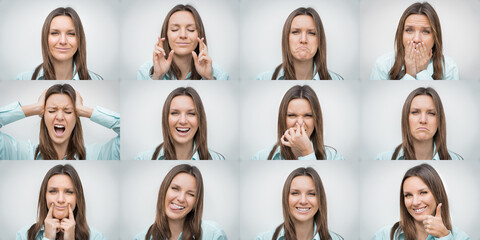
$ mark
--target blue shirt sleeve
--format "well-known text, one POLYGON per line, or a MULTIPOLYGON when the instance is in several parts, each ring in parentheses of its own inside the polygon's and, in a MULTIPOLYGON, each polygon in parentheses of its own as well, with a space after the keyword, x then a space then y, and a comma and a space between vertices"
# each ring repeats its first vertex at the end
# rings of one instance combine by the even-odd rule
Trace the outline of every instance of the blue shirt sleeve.
POLYGON ((87 155, 86 157, 87 159, 106 160, 120 160, 120 116, 119 114, 104 108, 97 106, 94 110, 90 118, 90 120, 103 126, 113 130, 117 133, 117 137, 116 137, 105 143, 86 146, 87 155))
MULTIPOLYGON (((24 160, 33 159, 33 149, 35 148, 30 141, 26 142, 18 141, 13 137, 0 131, 0 160, 24 160)), ((23 111, 19 102, 14 102, 4 107, 0 108, 0 128, 6 125, 11 123, 22 119, 26 117, 23 111)))

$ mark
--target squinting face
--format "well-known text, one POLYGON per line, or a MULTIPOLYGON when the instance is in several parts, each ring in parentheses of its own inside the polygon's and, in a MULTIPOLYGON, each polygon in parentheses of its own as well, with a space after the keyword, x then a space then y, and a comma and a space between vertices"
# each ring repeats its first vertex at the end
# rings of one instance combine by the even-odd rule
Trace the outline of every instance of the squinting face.
POLYGON ((437 117, 437 112, 432 97, 425 95, 420 95, 413 98, 410 108, 409 119, 410 130, 413 137, 417 141, 423 141, 432 140, 438 128, 437 117))
POLYGON ((433 215, 435 211, 437 206, 436 201, 431 191, 421 178, 416 176, 407 178, 404 182, 403 190, 405 206, 410 215, 418 222, 422 223, 424 218, 429 215, 433 215))
POLYGON ((72 60, 74 55, 77 51, 78 47, 77 42, 77 38, 73 21, 69 16, 57 16, 52 19, 48 36, 48 44, 50 53, 56 61, 67 61, 72 60))
POLYGON ((196 198, 197 190, 196 181, 195 177, 189 174, 185 173, 179 173, 173 178, 171 183, 166 193, 165 200, 165 211, 167 216, 169 220, 179 220, 183 221, 185 217, 193 208, 196 202, 196 198))
POLYGON ((416 45, 423 42, 428 50, 432 49, 434 45, 434 40, 433 31, 429 20, 426 15, 416 14, 411 15, 406 18, 405 23, 403 34, 403 44, 405 48, 409 41, 413 41, 416 45))
POLYGON ((314 129, 314 125, 315 121, 313 116, 313 112, 310 104, 308 100, 301 98, 297 99, 294 99, 290 101, 288 105, 287 110, 286 124, 287 128, 296 128, 297 122, 300 126, 304 125, 306 133, 310 137, 314 129))
POLYGON ((71 179, 68 175, 62 175, 58 174, 60 175, 55 175, 50 178, 47 184, 46 200, 48 209, 50 209, 53 202, 53 217, 57 219, 61 219, 69 217, 69 204, 73 212, 75 210, 76 204, 76 198, 75 189, 73 183, 71 179))
POLYGON ((187 55, 191 56, 198 44, 198 39, 197 41, 198 33, 194 17, 192 13, 187 11, 178 11, 171 15, 168 25, 167 35, 168 41, 170 48, 174 50, 175 54, 181 56, 187 55))
POLYGON ((292 22, 290 31, 289 36, 289 40, 290 50, 295 60, 300 61, 312 60, 318 49, 318 35, 314 21, 312 17, 308 15, 299 15, 294 18, 292 22))
POLYGON ((319 208, 319 203, 317 199, 317 194, 314 183, 311 177, 307 176, 298 176, 293 179, 290 187, 290 191, 288 200, 289 204, 289 210, 292 217, 295 222, 304 222, 313 220, 314 216, 317 212, 319 208))
POLYGON ((44 120, 45 124, 47 127, 48 133, 54 144, 58 144, 59 145, 68 143, 68 141, 76 124, 76 120, 75 109, 71 99, 68 94, 53 94, 48 97, 45 105, 44 120))
POLYGON ((170 132, 173 139, 175 143, 180 144, 193 144, 193 140, 196 133, 198 129, 198 118, 197 114, 193 100, 190 96, 177 96, 172 99, 170 106, 169 117, 168 117, 170 132))

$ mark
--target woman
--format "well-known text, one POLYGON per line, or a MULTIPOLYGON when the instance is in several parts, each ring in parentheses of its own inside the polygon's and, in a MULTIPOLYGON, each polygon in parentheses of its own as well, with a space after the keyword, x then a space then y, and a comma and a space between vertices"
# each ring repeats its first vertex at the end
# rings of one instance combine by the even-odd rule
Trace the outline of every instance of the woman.
POLYGON ((37 115, 41 117, 39 143, 38 145, 32 145, 31 141, 25 142, 20 142, 8 135, 0 132, 0 159, 19 160, 50 160, 67 159, 71 160, 100 159, 120 159, 120 115, 98 106, 93 109, 83 105, 83 100, 79 93, 74 90, 69 84, 56 84, 44 91, 39 98, 37 103, 21 106, 19 102, 15 102, 0 109, 0 127, 27 117, 37 115), (103 126, 114 130, 119 135, 106 143, 98 145, 84 145, 82 128, 80 117, 85 117, 103 126))
POLYGON ((463 160, 462 156, 447 150, 446 135, 446 120, 441 100, 437 92, 433 88, 429 88, 420 87, 411 92, 405 101, 402 112, 402 143, 393 151, 385 152, 380 154, 375 158, 378 160, 440 160, 463 160))
POLYGON ((403 178, 400 189, 400 221, 396 222, 393 227, 387 226, 376 233, 373 239, 378 240, 397 240, 432 239, 447 239, 451 240, 470 239, 462 230, 452 226, 450 216, 448 198, 442 181, 436 170, 431 166, 427 164, 421 164, 410 169, 406 172, 403 178))
POLYGON ((279 110, 277 130, 277 143, 271 148, 264 149, 253 156, 253 160, 320 160, 341 160, 344 158, 334 149, 324 145, 322 112, 320 106, 317 96, 312 88, 307 85, 302 86, 296 85, 289 89, 284 96, 280 105, 279 110))
POLYGON ((38 215, 37 222, 30 227, 26 227, 17 232, 16 237, 17 240, 35 240, 48 239, 52 240, 56 239, 75 240, 85 239, 96 240, 106 239, 101 233, 89 227, 86 220, 86 205, 81 181, 75 169, 70 164, 64 165, 57 165, 50 169, 45 176, 41 185, 38 203, 38 215))
POLYGON ((317 12, 312 8, 306 8, 302 7, 293 11, 288 17, 283 27, 282 40, 282 63, 273 71, 263 73, 256 77, 257 80, 344 80, 341 76, 327 69, 326 44, 326 38, 322 22, 317 12))
POLYGON ((282 194, 282 202, 284 222, 273 231, 263 233, 256 237, 257 240, 302 239, 328 239, 337 240, 344 238, 328 230, 327 217, 327 207, 325 191, 320 177, 316 171, 310 167, 305 168, 301 167, 291 172, 285 181, 282 194))
POLYGON ((159 145, 154 151, 147 151, 140 154, 136 157, 136 160, 145 160, 149 159, 154 160, 224 160, 224 157, 219 153, 208 149, 207 140, 207 120, 202 101, 197 92, 192 87, 179 87, 171 92, 167 97, 164 104, 162 114, 162 129, 164 142, 159 145))
POLYGON ((186 79, 197 80, 229 80, 229 75, 214 64, 208 53, 206 36, 202 20, 198 12, 193 6, 179 4, 170 10, 165 18, 162 28, 161 35, 154 47, 153 56, 153 60, 147 62, 141 66, 137 73, 137 80, 182 80, 186 79))
POLYGON ((86 40, 85 35, 81 21, 76 11, 69 7, 66 8, 60 7, 51 12, 45 20, 42 30, 42 49, 43 63, 36 67, 34 71, 25 72, 16 77, 16 80, 104 80, 101 76, 87 69, 86 44, 86 40))
POLYGON ((163 180, 159 190, 157 204, 155 221, 150 227, 135 236, 133 240, 153 240, 176 239, 191 239, 216 240, 227 239, 223 230, 216 223, 202 220, 204 188, 203 181, 201 173, 197 167, 185 164, 181 164, 174 167, 169 171, 163 180))
POLYGON ((395 38, 395 51, 378 58, 372 71, 370 79, 373 80, 459 80, 459 75, 458 68, 455 62, 447 56, 444 56, 443 51, 442 35, 440 22, 437 14, 433 7, 427 2, 420 3, 418 2, 411 5, 406 9, 401 18, 398 25, 395 38))

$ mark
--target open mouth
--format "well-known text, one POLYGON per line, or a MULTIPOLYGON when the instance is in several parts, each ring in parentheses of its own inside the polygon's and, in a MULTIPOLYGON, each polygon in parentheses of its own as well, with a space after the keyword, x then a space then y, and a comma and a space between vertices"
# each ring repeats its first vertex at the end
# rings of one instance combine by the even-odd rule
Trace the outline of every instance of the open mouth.
POLYGON ((54 128, 55 135, 60 137, 61 135, 62 137, 65 132, 65 126, 60 124, 56 124, 55 123, 54 128))
POLYGON ((420 214, 418 213, 423 213, 426 209, 427 208, 425 205, 425 207, 414 209, 413 210, 415 213, 420 214))
POLYGON ((181 136, 183 136, 187 135, 191 128, 181 128, 177 127, 176 129, 177 133, 181 136))
POLYGON ((297 210, 302 213, 308 212, 311 208, 309 207, 296 207, 297 210))
POLYGON ((169 207, 171 208, 169 209, 176 210, 183 210, 185 207, 178 205, 174 203, 170 203, 169 207))

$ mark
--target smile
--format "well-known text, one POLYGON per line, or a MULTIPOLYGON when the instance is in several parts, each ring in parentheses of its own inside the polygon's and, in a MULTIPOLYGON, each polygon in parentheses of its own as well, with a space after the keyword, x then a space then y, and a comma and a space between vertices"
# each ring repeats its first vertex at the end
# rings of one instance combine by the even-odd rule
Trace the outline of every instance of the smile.
POLYGON ((426 206, 421 208, 415 209, 412 210, 416 213, 423 213, 426 209, 427 207, 426 206))
POLYGON ((177 127, 176 129, 177 133, 181 136, 183 136, 187 135, 191 128, 179 128, 177 127))
POLYGON ((297 210, 301 212, 307 212, 312 208, 308 207, 303 207, 305 208, 300 207, 296 207, 297 210))
POLYGON ((60 137, 64 135, 65 131, 65 126, 60 124, 55 124, 54 127, 54 131, 56 136, 60 137))
POLYGON ((169 207, 170 207, 171 210, 183 210, 185 207, 178 205, 174 203, 170 203, 169 207))

